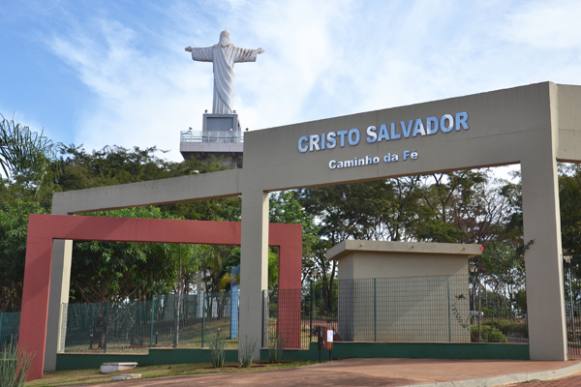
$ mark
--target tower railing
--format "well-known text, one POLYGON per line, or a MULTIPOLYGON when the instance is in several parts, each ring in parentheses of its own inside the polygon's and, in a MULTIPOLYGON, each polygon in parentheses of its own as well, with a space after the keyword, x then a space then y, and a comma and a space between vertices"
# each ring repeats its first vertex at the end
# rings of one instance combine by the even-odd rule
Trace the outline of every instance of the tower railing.
POLYGON ((203 136, 202 132, 197 132, 185 131, 180 133, 180 141, 183 143, 197 143, 201 142, 208 143, 243 143, 243 135, 229 135, 216 134, 203 136))

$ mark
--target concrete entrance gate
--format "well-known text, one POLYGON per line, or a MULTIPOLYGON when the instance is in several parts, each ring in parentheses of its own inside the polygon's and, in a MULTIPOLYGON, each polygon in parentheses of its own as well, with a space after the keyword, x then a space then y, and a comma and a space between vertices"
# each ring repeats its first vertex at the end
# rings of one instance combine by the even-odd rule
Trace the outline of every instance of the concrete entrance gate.
MULTIPOLYGON (((544 82, 537 84, 449 99, 356 114, 246 133, 244 147, 244 169, 61 193, 53 196, 53 213, 61 214, 237 195, 242 194, 240 335, 259 343, 261 338, 261 294, 267 287, 268 221, 268 192, 279 190, 381 179, 398 176, 521 163, 525 243, 532 243, 525 253, 530 357, 537 360, 563 360, 567 357, 562 275, 562 259, 557 170, 557 161, 581 161, 581 87, 544 82), (434 132, 434 124, 440 128, 434 132)), ((54 242, 48 338, 57 334, 63 272, 70 269, 70 241, 54 242)), ((47 359, 56 353, 56 346, 47 346, 47 359)))
MULTIPOLYGON (((49 297, 49 292, 56 293, 48 273, 55 270, 55 266, 51 259, 51 254, 55 252, 56 245, 64 239, 73 240, 86 240, 126 242, 144 242, 236 245, 240 244, 241 235, 240 222, 199 221, 164 219, 116 218, 99 216, 32 215, 29 217, 19 336, 19 347, 33 356, 27 379, 42 378, 43 369, 55 369, 57 352, 64 352, 66 328, 61 309, 62 304, 68 304, 71 260, 67 262, 68 267, 64 270, 56 269, 61 275, 60 294, 62 298, 61 302, 49 297), (47 313, 54 313, 54 309, 59 310, 59 319, 50 320, 55 317, 47 313), (54 330, 53 323, 59 324, 54 330)), ((302 234, 301 226, 296 224, 269 224, 269 245, 279 247, 279 274, 278 283, 280 291, 299 289, 301 280, 302 234)), ((292 292, 289 297, 284 297, 284 302, 279 304, 277 326, 280 330, 283 345, 295 348, 300 346, 300 297, 292 292)), ((72 250, 72 244, 66 253, 70 255, 72 250)))

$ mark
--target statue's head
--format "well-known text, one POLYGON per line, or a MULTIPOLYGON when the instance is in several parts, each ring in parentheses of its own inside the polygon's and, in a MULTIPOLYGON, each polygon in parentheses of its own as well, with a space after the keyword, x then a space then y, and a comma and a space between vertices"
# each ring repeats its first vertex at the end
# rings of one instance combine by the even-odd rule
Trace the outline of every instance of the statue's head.
POLYGON ((226 46, 231 44, 230 40, 230 36, 228 31, 225 30, 220 33, 219 45, 222 46, 226 46))

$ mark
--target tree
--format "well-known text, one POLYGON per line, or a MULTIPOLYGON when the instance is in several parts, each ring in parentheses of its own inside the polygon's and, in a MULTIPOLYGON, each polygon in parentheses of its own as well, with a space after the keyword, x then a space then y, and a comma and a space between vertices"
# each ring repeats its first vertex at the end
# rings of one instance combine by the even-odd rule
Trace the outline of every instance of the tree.
POLYGON ((559 179, 560 197, 560 207, 562 239, 563 255, 572 257, 567 269, 571 275, 571 280, 565 281, 567 292, 572 292, 573 299, 577 303, 581 298, 581 206, 578 204, 581 197, 581 165, 561 165, 561 175, 559 179))
MULTIPOLYGON (((271 223, 301 224, 302 230, 302 237, 303 247, 302 268, 301 283, 316 273, 317 269, 314 261, 320 241, 319 231, 319 227, 316 223, 313 215, 306 210, 301 201, 300 195, 299 191, 294 190, 290 191, 277 192, 270 195, 270 212, 269 217, 271 223)), ((278 279, 278 255, 271 249, 269 253, 269 288, 276 288, 278 279)))
POLYGON ((43 135, 42 132, 37 132, 30 130, 30 128, 12 120, 7 120, 4 116, 0 114, 0 166, 2 174, 0 176, 9 183, 19 185, 34 192, 39 189, 42 183, 50 164, 50 160, 54 147, 50 139, 43 135))
POLYGON ((5 189, 0 187, 0 238, 0 272, 0 311, 18 311, 20 308, 20 302, 22 289, 24 268, 24 261, 28 220, 27 214, 32 213, 43 213, 44 209, 40 207, 36 201, 25 198, 13 197, 7 195, 5 189))
MULTIPOLYGON (((93 302, 121 301, 126 299, 141 300, 149 299, 152 295, 165 293, 173 289, 176 278, 176 267, 177 255, 174 246, 170 244, 153 244, 88 241, 88 242, 74 242, 71 276, 71 297, 72 301, 93 302)), ((109 215, 125 217, 162 218, 167 218, 171 217, 154 207, 143 207, 109 211, 109 215)))
MULTIPOLYGON (((200 270, 201 262, 205 262, 205 250, 193 246, 162 244, 106 244, 98 242, 88 242, 76 248, 73 266, 73 278, 80 278, 71 285, 71 294, 86 302, 92 302, 127 298, 144 299, 156 294, 173 291, 177 294, 186 294, 194 277, 194 271, 200 270), (94 285, 85 285, 93 279, 94 285), (178 264, 178 256, 182 264, 178 264)), ((56 189, 68 190, 193 174, 220 168, 217 164, 206 164, 191 160, 180 163, 169 162, 159 158, 155 147, 143 149, 137 148, 108 147, 89 153, 80 147, 61 146, 59 162, 60 173, 55 181, 56 189)), ((202 201, 157 207, 137 208, 121 210, 92 212, 88 215, 158 218, 221 220, 237 220, 239 216, 239 198, 224 200, 202 201)))
POLYGON ((311 256, 309 265, 313 268, 310 275, 321 282, 320 287, 325 305, 330 311, 335 307, 334 300, 338 267, 337 261, 327 259, 325 255, 327 250, 345 239, 383 239, 402 238, 404 231, 404 213, 407 213, 409 204, 407 200, 397 201, 400 197, 408 194, 412 195, 413 190, 403 180, 391 181, 377 181, 364 184, 350 184, 314 189, 306 189, 299 191, 298 197, 307 214, 317 227, 312 230, 317 233, 318 237, 310 247, 311 256))
POLYGON ((47 212, 40 202, 47 179, 53 146, 51 141, 41 133, 32 131, 27 127, 6 118, 0 114, 0 266, 2 270, 0 274, 0 310, 19 310, 23 276, 28 214, 47 212))

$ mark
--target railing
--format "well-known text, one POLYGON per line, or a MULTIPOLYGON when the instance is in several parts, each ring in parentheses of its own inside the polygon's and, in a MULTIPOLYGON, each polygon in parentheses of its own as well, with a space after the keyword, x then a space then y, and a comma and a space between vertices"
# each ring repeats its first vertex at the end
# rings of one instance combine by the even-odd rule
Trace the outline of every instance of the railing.
POLYGON ((243 143, 243 136, 224 135, 220 135, 204 136, 199 132, 194 133, 187 131, 185 132, 181 132, 180 139, 181 143, 243 143))

